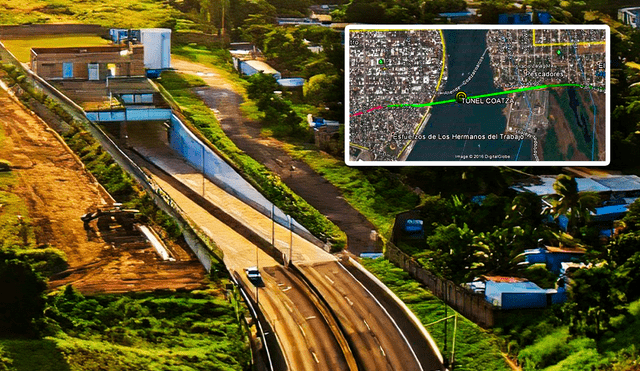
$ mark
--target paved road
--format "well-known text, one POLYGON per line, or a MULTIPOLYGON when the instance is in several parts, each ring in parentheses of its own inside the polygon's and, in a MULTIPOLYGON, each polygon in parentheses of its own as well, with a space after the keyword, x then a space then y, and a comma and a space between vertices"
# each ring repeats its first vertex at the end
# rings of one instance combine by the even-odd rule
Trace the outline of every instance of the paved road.
MULTIPOLYGON (((168 148, 162 138, 162 128, 159 124, 139 123, 129 126, 129 145, 151 157, 153 162, 163 166, 162 170, 133 153, 132 157, 178 205, 216 244, 224 253, 224 262, 230 271, 238 273, 246 287, 253 288, 249 293, 255 300, 256 294, 255 286, 246 279, 242 269, 258 264, 264 279, 265 286, 257 289, 260 307, 278 337, 291 370, 347 370, 345 359, 339 344, 327 324, 297 280, 282 268, 280 264, 256 245, 256 232, 245 228, 243 224, 260 226, 264 233, 271 230, 271 223, 269 219, 231 196, 209 181, 205 181, 206 200, 201 197, 202 176, 168 148), (193 188, 191 192, 185 191, 185 186, 193 188), (240 218, 240 222, 232 218, 236 216, 240 218), (226 214, 227 209, 234 215, 226 214), (143 143, 154 143, 147 146, 143 143)), ((296 235, 293 242, 299 251, 294 255, 294 261, 333 261, 334 257, 296 235)), ((276 245, 289 247, 289 231, 282 227, 276 233, 276 245)))
POLYGON ((261 137, 261 124, 244 119, 240 111, 240 105, 243 101, 241 96, 234 91, 232 85, 213 68, 181 59, 177 56, 172 56, 172 66, 180 72, 200 76, 209 86, 194 89, 206 104, 215 111, 222 128, 232 141, 242 150, 280 176, 285 184, 328 218, 347 234, 349 251, 357 255, 366 251, 380 251, 380 247, 375 247, 371 239, 371 231, 376 229, 367 219, 344 200, 340 191, 302 161, 294 159, 283 149, 282 143, 275 139, 261 137))
POLYGON ((412 348, 391 318, 362 285, 337 262, 331 262, 298 267, 319 291, 336 313, 339 320, 345 329, 347 338, 351 343, 354 354, 362 370, 380 371, 384 370, 407 371, 432 370, 421 366, 412 348))

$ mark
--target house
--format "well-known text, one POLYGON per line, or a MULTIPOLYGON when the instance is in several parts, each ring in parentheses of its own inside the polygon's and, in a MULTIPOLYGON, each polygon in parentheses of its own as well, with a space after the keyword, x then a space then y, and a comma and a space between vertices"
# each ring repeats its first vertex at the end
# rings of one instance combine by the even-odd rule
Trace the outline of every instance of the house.
POLYGON ((622 8, 618 10, 618 20, 623 23, 628 25, 634 28, 640 28, 640 7, 630 7, 628 8, 622 8))
POLYGON ((556 274, 560 274, 562 263, 569 262, 579 262, 587 250, 580 248, 557 247, 545 246, 544 248, 528 249, 524 251, 523 255, 525 259, 524 265, 529 265, 539 263, 545 263, 548 270, 556 274))
POLYGON ((42 78, 51 80, 56 79, 103 80, 110 76, 124 76, 129 77, 145 75, 144 56, 144 47, 140 45, 131 45, 78 47, 40 48, 32 48, 30 58, 32 70, 42 78))
POLYGON ((500 14, 498 24, 531 24, 535 23, 544 24, 549 24, 551 21, 551 16, 549 12, 543 11, 535 11, 531 11, 524 13, 514 13, 500 14))
POLYGON ((440 13, 437 15, 441 18, 445 18, 449 21, 456 23, 465 23, 471 21, 471 19, 477 15, 476 9, 466 9, 465 11, 455 12, 450 12, 440 13))
POLYGON ((282 78, 280 72, 276 70, 266 63, 258 60, 244 60, 238 57, 233 57, 233 62, 235 69, 244 75, 250 76, 256 74, 260 72, 266 74, 272 75, 277 80, 282 78))
POLYGON ((509 13, 507 14, 500 14, 498 20, 498 24, 532 24, 532 13, 509 13))
POLYGON ((471 283, 467 284, 467 288, 473 286, 476 292, 480 292, 484 291, 485 300, 490 303, 495 307, 503 310, 543 308, 552 304, 563 303, 566 299, 565 289, 561 287, 557 289, 542 289, 534 283, 522 278, 517 277, 495 276, 483 276, 471 283))
MULTIPOLYGON (((579 192, 589 191, 598 193, 601 198, 601 204, 591 215, 591 224, 600 228, 600 232, 602 236, 610 236, 614 221, 622 219, 630 204, 640 197, 640 177, 633 175, 617 175, 613 176, 580 178, 575 178, 579 192)), ((548 197, 556 194, 553 185, 555 181, 555 177, 549 176, 540 176, 531 181, 519 183, 509 187, 519 193, 526 192, 530 192, 542 197, 545 207, 550 207, 551 203, 548 197)), ((560 216, 558 219, 558 224, 562 229, 566 230, 568 222, 567 216, 560 216)))

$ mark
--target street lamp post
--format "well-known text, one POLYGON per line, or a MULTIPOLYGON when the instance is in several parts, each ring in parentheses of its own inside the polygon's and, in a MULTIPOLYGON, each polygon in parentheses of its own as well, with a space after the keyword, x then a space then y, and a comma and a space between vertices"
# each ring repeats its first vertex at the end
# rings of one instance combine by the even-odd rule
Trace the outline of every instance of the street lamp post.
POLYGON ((292 260, 292 251, 293 233, 293 227, 292 220, 291 216, 289 216, 289 220, 290 238, 290 243, 289 260, 289 264, 291 264, 292 260))
POLYGON ((205 148, 203 143, 202 146, 202 191, 203 189, 202 194, 203 198, 206 198, 205 193, 205 148))
POLYGON ((271 218, 272 222, 272 247, 276 248, 275 247, 275 206, 272 202, 271 218))

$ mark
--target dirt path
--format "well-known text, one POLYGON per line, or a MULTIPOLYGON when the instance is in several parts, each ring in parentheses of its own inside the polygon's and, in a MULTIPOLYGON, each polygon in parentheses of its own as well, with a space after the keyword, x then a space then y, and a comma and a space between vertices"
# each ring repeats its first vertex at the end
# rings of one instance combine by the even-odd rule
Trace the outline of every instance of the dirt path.
MULTIPOLYGON (((0 89, 0 123, 7 135, 0 149, 0 157, 11 161, 18 183, 11 191, 24 199, 33 222, 37 246, 50 245, 65 252, 70 267, 66 274, 60 274, 49 282, 51 288, 70 283, 85 293, 148 290, 167 288, 200 287, 205 273, 204 269, 191 255, 181 252, 175 254, 185 260, 174 262, 162 262, 149 245, 120 242, 117 237, 110 238, 85 231, 80 216, 97 206, 112 202, 100 187, 85 171, 82 166, 44 123, 10 98, 5 91, 0 89)), ((176 245, 172 249, 181 249, 176 245)))
POLYGON ((232 85, 212 68, 199 64, 186 61, 172 55, 172 66, 180 72, 196 75, 202 78, 209 86, 195 89, 196 92, 210 108, 214 109, 222 128, 230 139, 242 150, 280 176, 285 184, 328 218, 347 234, 349 251, 355 254, 367 251, 377 251, 371 239, 371 231, 375 228, 367 219, 344 200, 340 191, 302 161, 294 159, 284 150, 281 142, 272 138, 260 137, 261 127, 260 123, 243 118, 239 108, 243 98, 234 91, 232 85))

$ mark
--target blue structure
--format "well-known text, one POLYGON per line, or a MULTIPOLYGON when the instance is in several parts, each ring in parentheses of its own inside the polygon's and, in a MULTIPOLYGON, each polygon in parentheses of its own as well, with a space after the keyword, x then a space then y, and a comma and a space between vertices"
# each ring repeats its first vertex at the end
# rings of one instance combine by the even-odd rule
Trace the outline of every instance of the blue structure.
POLYGON ((171 109, 155 108, 134 108, 128 107, 125 109, 121 109, 105 111, 90 111, 86 112, 86 118, 94 122, 112 122, 135 121, 165 121, 171 119, 172 115, 171 109))
POLYGON ((412 219, 407 219, 403 227, 404 232, 411 234, 418 234, 423 233, 424 229, 423 228, 423 222, 422 220, 412 219))
POLYGON ((566 295, 563 288, 555 289, 542 289, 534 283, 521 278, 496 276, 485 276, 481 278, 485 281, 485 299, 495 307, 505 310, 516 309, 522 309, 543 308, 550 304, 561 303, 566 300, 566 295))
POLYGON ((109 34, 112 40, 115 44, 119 44, 125 41, 140 41, 141 37, 140 34, 140 30, 124 29, 110 29, 109 34))
POLYGON ((566 248, 562 248, 546 246, 545 248, 528 249, 522 254, 525 258, 525 265, 529 265, 538 263, 542 263, 546 264, 547 269, 555 274, 560 274, 561 268, 561 263, 566 262, 579 262, 586 251, 583 249, 573 248, 575 249, 566 248))
MULTIPOLYGON (((515 13, 499 14, 499 24, 533 24, 533 12, 528 12, 526 13, 515 13)), ((552 17, 548 12, 544 11, 534 11, 537 19, 536 23, 545 24, 550 24, 552 17)))
MULTIPOLYGON (((601 227, 601 235, 606 236, 610 236, 613 225, 613 221, 621 219, 627 211, 630 204, 640 197, 640 177, 633 175, 614 176, 585 178, 575 178, 579 192, 590 191, 598 193, 603 200, 602 204, 591 214, 592 218, 592 223, 601 227)), ((544 198, 556 194, 552 186, 555 181, 555 177, 545 176, 537 179, 537 183, 531 183, 527 184, 523 183, 514 185, 509 187, 517 192, 529 192, 534 193, 544 198)), ((560 216, 558 219, 558 225, 564 230, 566 230, 568 221, 567 216, 560 216)), ((548 222, 552 222, 551 218, 548 222)))
POLYGON ((550 24, 552 16, 547 12, 545 11, 537 11, 536 13, 538 21, 541 24, 550 24))
POLYGON ((448 20, 453 21, 457 23, 465 21, 469 21, 472 17, 476 15, 476 11, 473 9, 466 9, 465 11, 457 12, 451 12, 439 13, 438 16, 442 18, 447 18, 448 20))
POLYGON ((293 88, 302 87, 304 84, 304 78, 282 78, 277 80, 277 82, 280 86, 289 88, 293 88))
POLYGON ((628 8, 623 8, 618 10, 618 20, 623 23, 628 25, 634 28, 640 28, 640 7, 630 7, 628 8))
POLYGON ((507 14, 500 14, 498 20, 498 24, 532 24, 532 17, 531 13, 509 13, 507 14))

